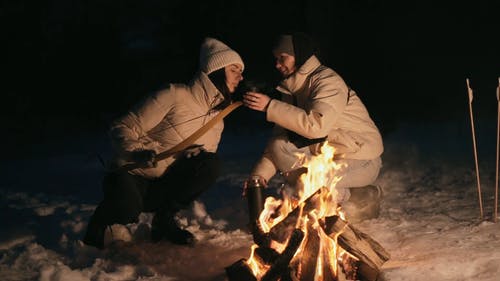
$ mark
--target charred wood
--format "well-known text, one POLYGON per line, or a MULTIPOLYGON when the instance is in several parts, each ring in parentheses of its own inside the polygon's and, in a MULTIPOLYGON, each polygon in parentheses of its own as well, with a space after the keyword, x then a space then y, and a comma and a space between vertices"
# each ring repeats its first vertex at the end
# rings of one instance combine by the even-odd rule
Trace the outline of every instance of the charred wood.
POLYGON ((250 229, 253 237, 254 243, 260 246, 261 247, 269 247, 271 243, 271 239, 269 234, 263 231, 259 221, 257 220, 250 224, 250 229))
POLYGON ((257 281, 256 277, 254 276, 252 271, 247 264, 245 259, 241 259, 226 268, 225 267, 226 275, 227 276, 229 281, 257 281))
POLYGON ((304 232, 299 229, 295 229, 292 233, 285 249, 272 265, 271 267, 264 275, 261 279, 261 281, 270 281, 277 280, 284 274, 288 271, 288 266, 291 260, 295 254, 302 241, 304 237, 304 232))
POLYGON ((290 265, 287 269, 287 270, 284 274, 283 273, 279 281, 300 281, 296 276, 296 272, 290 265))
POLYGON ((259 247, 255 249, 255 254, 262 263, 269 265, 275 263, 278 258, 280 257, 280 253, 273 249, 268 247, 259 247))
POLYGON ((270 239, 271 239, 281 243, 284 243, 295 229, 297 222, 302 213, 307 213, 312 210, 316 208, 316 205, 318 197, 322 190, 320 189, 306 199, 303 203, 303 207, 302 211, 300 205, 293 209, 284 219, 270 229, 269 234, 270 239))

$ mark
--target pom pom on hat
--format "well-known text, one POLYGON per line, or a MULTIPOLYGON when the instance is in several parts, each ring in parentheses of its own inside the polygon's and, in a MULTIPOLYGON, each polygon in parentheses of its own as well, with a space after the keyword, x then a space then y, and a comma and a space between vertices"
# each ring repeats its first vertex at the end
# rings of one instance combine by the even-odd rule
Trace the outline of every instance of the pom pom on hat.
POLYGON ((239 54, 220 41, 214 38, 206 37, 200 48, 200 69, 207 74, 211 73, 226 66, 233 64, 238 64, 242 66, 242 69, 244 69, 244 64, 239 54))

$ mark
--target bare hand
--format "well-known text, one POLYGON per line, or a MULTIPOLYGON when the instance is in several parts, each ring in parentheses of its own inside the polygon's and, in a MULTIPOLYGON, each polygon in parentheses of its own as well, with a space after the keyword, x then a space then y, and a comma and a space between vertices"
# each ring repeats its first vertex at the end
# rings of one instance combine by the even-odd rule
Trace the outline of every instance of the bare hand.
POLYGON ((264 112, 266 111, 271 99, 270 97, 264 94, 255 92, 248 92, 243 95, 243 102, 245 106, 251 109, 264 112))

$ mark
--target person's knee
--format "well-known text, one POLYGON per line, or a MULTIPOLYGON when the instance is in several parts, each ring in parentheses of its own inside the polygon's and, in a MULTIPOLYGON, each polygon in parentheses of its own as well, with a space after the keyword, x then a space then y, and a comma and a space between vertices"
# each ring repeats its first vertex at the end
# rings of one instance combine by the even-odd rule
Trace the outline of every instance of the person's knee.
POLYGON ((284 172, 288 172, 295 169, 299 168, 301 163, 297 162, 301 159, 296 155, 301 154, 306 154, 310 151, 307 147, 301 149, 297 148, 294 144, 285 139, 278 138, 273 140, 269 145, 269 150, 275 164, 280 171, 284 172))
POLYGON ((275 138, 277 139, 273 139, 269 144, 269 147, 271 151, 271 153, 276 154, 292 154, 298 150, 298 149, 294 144, 290 142, 286 139, 280 138, 275 138))
POLYGON ((136 192, 135 190, 137 185, 134 178, 135 176, 130 174, 127 172, 114 172, 106 174, 104 178, 102 183, 103 191, 105 196, 110 195, 115 196, 113 195, 120 194, 130 192, 136 192))
POLYGON ((213 182, 220 176, 222 163, 220 159, 216 153, 207 152, 203 152, 194 158, 198 162, 196 166, 195 174, 201 177, 208 179, 212 179, 213 182))
POLYGON ((113 173, 106 175, 103 183, 104 195, 104 199, 101 205, 110 221, 110 222, 123 224, 133 222, 137 219, 137 217, 143 209, 143 200, 139 185, 136 181, 133 175, 126 173, 113 173))

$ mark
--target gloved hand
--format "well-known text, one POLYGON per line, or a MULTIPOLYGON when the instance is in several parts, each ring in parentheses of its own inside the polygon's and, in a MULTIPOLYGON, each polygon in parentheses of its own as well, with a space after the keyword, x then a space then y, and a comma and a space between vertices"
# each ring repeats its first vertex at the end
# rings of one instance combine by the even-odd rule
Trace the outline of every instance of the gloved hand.
POLYGON ((140 164, 142 166, 149 168, 155 167, 157 166, 156 157, 156 152, 153 150, 136 150, 129 153, 129 159, 133 162, 140 164))
POLYGON ((203 146, 203 144, 195 144, 190 146, 183 151, 184 157, 188 158, 194 157, 200 154, 203 150, 204 153, 206 150, 203 146))

